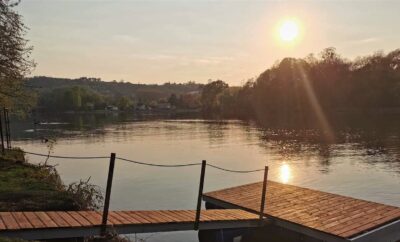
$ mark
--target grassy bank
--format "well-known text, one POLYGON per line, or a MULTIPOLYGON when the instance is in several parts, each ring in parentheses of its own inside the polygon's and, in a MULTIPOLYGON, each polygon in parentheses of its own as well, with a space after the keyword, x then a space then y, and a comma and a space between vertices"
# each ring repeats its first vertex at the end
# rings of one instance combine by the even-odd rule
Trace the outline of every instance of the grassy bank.
POLYGON ((24 156, 23 151, 19 149, 13 149, 0 156, 0 211, 29 211, 72 210, 93 209, 97 208, 102 198, 100 193, 96 187, 88 183, 88 181, 82 181, 68 185, 64 185, 56 171, 53 167, 42 165, 34 165, 26 162, 24 156))

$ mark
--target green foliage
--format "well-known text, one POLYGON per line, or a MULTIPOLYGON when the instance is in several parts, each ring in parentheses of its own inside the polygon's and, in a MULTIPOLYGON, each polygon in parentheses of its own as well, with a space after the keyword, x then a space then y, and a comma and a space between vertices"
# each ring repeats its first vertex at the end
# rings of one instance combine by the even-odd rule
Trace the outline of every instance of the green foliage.
POLYGON ((204 113, 212 113, 221 112, 222 110, 221 101, 220 97, 229 86, 224 82, 220 80, 215 81, 211 82, 210 83, 204 86, 202 91, 201 98, 202 108, 204 113))
POLYGON ((155 85, 136 84, 124 82, 106 82, 96 78, 88 78, 84 77, 77 79, 68 79, 45 77, 35 77, 27 79, 27 84, 37 90, 39 98, 39 107, 46 110, 55 110, 59 111, 74 110, 82 110, 103 109, 108 105, 113 105, 122 110, 126 110, 132 108, 136 103, 148 104, 168 99, 173 93, 178 97, 199 91, 203 85, 190 82, 182 84, 170 83, 166 83, 162 85, 155 85))
POLYGON ((102 198, 101 194, 98 188, 88 183, 88 181, 76 183, 66 186, 62 183, 58 174, 54 167, 43 165, 35 165, 25 162, 22 151, 15 149, 0 157, 0 211, 35 211, 39 210, 43 211, 93 209, 98 208, 102 198))
POLYGON ((41 95, 39 101, 39 106, 48 110, 90 110, 96 108, 103 109, 106 105, 106 101, 107 97, 103 96, 96 92, 77 86, 73 86, 75 87, 61 88, 52 90, 41 95))
POLYGON ((106 106, 111 105, 118 107, 121 110, 131 110, 137 103, 146 104, 156 103, 162 100, 167 100, 171 95, 175 95, 176 106, 194 107, 198 107, 199 104, 192 99, 198 96, 190 94, 198 91, 202 85, 191 82, 183 84, 168 83, 161 85, 148 85, 127 83, 115 82, 104 82, 99 79, 93 78, 66 79, 43 77, 34 77, 27 80, 30 86, 37 88, 39 99, 38 107, 42 109, 53 111, 69 111, 104 110, 106 106), (178 100, 178 96, 182 98, 182 100, 178 100))
POLYGON ((30 57, 32 47, 28 45, 28 41, 24 38, 26 33, 26 28, 20 15, 12 9, 18 2, 14 2, 7 0, 0 0, 0 7, 0 72, 0 106, 12 107, 22 109, 34 103, 32 97, 26 89, 24 85, 25 81, 24 76, 30 73, 35 64, 30 57))

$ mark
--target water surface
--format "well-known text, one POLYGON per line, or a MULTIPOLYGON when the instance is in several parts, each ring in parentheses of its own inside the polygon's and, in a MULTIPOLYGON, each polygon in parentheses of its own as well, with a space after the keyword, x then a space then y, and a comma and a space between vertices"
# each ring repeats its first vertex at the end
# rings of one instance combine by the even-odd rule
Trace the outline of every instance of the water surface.
MULTIPOLYGON (((318 131, 307 128, 288 129, 273 127, 261 127, 254 123, 235 120, 204 120, 200 119, 148 118, 120 115, 51 115, 40 118, 40 124, 34 125, 32 120, 13 122, 13 131, 14 145, 33 152, 48 153, 48 143, 42 142, 43 138, 54 138, 56 142, 51 150, 52 154, 64 156, 107 156, 114 151, 118 156, 144 162, 164 164, 175 164, 199 162, 204 159, 213 164, 231 169, 261 169, 267 164, 270 168, 269 178, 272 180, 397 206, 400 206, 400 148, 399 129, 396 124, 386 125, 374 124, 358 129, 342 127, 335 130, 338 140, 332 143, 325 143, 319 139, 318 131)), ((116 210, 153 209, 195 209, 200 167, 173 168, 158 168, 141 166, 117 160, 112 191, 111 208, 116 210)), ((57 165, 57 169, 65 183, 90 178, 92 182, 104 188, 106 183, 108 159, 79 160, 49 159, 51 164, 57 165)), ((263 173, 233 174, 207 168, 205 191, 210 191, 262 180, 263 173)), ((138 236, 148 241, 197 241, 195 232, 178 233, 148 234, 138 236)), ((28 160, 35 163, 43 162, 44 158, 29 155, 28 160)))

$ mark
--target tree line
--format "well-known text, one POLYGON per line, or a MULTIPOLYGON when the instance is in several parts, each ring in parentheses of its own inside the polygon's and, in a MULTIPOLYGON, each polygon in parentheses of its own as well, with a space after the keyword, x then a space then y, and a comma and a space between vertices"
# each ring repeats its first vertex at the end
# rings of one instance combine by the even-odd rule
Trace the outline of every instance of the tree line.
POLYGON ((262 73, 254 80, 248 80, 242 87, 231 87, 220 79, 204 86, 201 98, 203 112, 208 115, 213 114, 228 117, 263 120, 271 119, 290 120, 312 119, 321 114, 328 117, 340 113, 350 113, 374 110, 400 110, 400 48, 386 54, 379 52, 350 60, 341 57, 334 48, 327 48, 317 55, 311 54, 303 58, 285 58, 262 73))
POLYGON ((131 110, 138 106, 155 107, 160 103, 169 103, 175 107, 182 108, 194 108, 199 107, 198 94, 201 90, 202 84, 198 84, 194 82, 180 83, 167 83, 160 85, 152 84, 148 85, 142 84, 135 84, 124 82, 107 82, 97 78, 90 78, 84 77, 76 79, 57 78, 47 77, 34 77, 28 79, 26 83, 35 90, 37 97, 37 103, 36 108, 43 111, 76 111, 103 110, 109 106, 117 107, 120 110, 131 110))

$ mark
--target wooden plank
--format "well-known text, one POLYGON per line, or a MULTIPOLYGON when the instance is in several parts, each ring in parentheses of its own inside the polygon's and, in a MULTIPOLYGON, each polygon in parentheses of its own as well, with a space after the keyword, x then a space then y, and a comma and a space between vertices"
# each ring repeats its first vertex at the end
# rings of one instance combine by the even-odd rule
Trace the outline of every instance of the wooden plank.
POLYGON ((0 230, 5 230, 6 228, 6 227, 0 215, 0 230))
POLYGON ((34 228, 30 223, 26 217, 24 216, 23 212, 12 212, 12 214, 17 222, 19 226, 21 229, 25 229, 34 228))
POLYGON ((36 214, 36 212, 23 212, 23 213, 30 223, 34 228, 43 228, 47 226, 40 220, 40 219, 36 214))
MULTIPOLYGON (((265 210, 265 215, 268 217, 297 224, 306 228, 310 228, 339 237, 348 238, 357 234, 383 225, 396 219, 400 219, 400 208, 366 201, 349 197, 279 183, 268 181, 268 190, 266 195, 265 210)), ((204 200, 228 207, 242 209, 256 213, 259 211, 262 182, 259 182, 221 190, 204 194, 204 200)), ((223 213, 217 211, 214 216, 219 219, 223 218, 223 213)))
POLYGON ((128 211, 129 215, 138 221, 140 221, 140 223, 145 224, 152 223, 152 221, 148 218, 141 216, 141 212, 137 211, 128 211))
POLYGON ((168 213, 170 213, 182 222, 194 222, 195 217, 193 216, 195 215, 185 213, 184 211, 170 210, 168 210, 168 213))
POLYGON ((50 212, 46 212, 46 213, 51 219, 58 227, 70 227, 70 226, 57 212, 51 211, 50 212))
POLYGON ((181 216, 176 214, 169 210, 164 210, 163 212, 173 220, 173 221, 178 222, 187 222, 186 218, 184 217, 186 216, 181 216))
POLYGON ((58 225, 54 222, 52 220, 45 212, 34 212, 34 213, 40 220, 46 228, 58 227, 56 226, 58 225))
POLYGON ((153 223, 164 223, 164 222, 163 218, 159 217, 157 214, 152 213, 152 211, 141 211, 139 212, 141 216, 146 218, 153 223))
POLYGON ((92 224, 83 216, 77 212, 75 211, 70 211, 67 213, 82 225, 80 226, 91 226, 92 224))
POLYGON ((152 211, 157 214, 161 217, 165 218, 167 221, 167 223, 172 223, 181 222, 177 218, 173 216, 169 213, 165 211, 164 211, 154 210, 156 211, 152 211))
POLYGON ((140 222, 136 219, 131 216, 130 215, 128 212, 124 211, 116 211, 113 213, 116 213, 127 220, 129 220, 127 221, 131 224, 140 224, 140 222))
POLYGON ((122 217, 119 213, 113 212, 109 212, 109 216, 111 216, 115 218, 116 219, 122 223, 120 224, 130 224, 131 222, 123 216, 122 217))
POLYGON ((81 225, 80 223, 76 221, 73 217, 66 212, 56 212, 57 214, 67 222, 70 227, 80 227, 81 225))
POLYGON ((78 211, 78 212, 81 216, 85 217, 87 221, 91 223, 92 226, 97 226, 101 224, 101 218, 100 220, 95 216, 94 215, 92 212, 86 211, 78 211))
POLYGON ((183 210, 176 210, 171 212, 175 213, 178 216, 182 216, 186 221, 190 222, 194 222, 195 220, 195 211, 183 210))
POLYGON ((20 228, 17 222, 12 215, 11 212, 0 212, 0 216, 4 223, 7 229, 15 230, 20 228))
POLYGON ((108 215, 107 224, 112 225, 118 225, 123 224, 122 222, 114 217, 112 213, 111 215, 110 212, 108 215))

